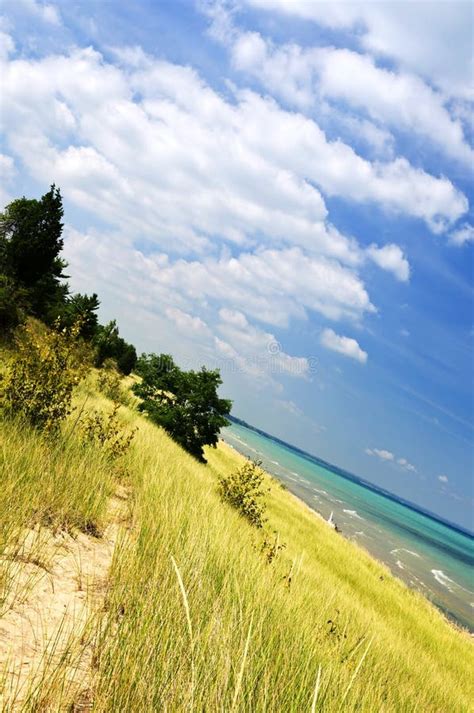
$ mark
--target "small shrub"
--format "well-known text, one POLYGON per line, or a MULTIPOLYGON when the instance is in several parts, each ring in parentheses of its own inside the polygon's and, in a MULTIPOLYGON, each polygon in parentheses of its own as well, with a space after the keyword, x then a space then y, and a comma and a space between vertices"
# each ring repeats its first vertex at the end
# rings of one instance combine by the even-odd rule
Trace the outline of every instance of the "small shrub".
POLYGON ((115 403, 112 412, 106 415, 96 411, 86 416, 79 424, 79 431, 83 441, 97 445, 103 448, 111 459, 115 460, 125 454, 129 448, 134 437, 137 429, 133 429, 127 433, 123 431, 117 415, 120 405, 115 403))
POLYGON ((258 461, 249 461, 234 473, 227 477, 221 477, 219 480, 219 488, 222 499, 233 507, 253 525, 258 528, 262 528, 265 521, 264 515, 266 506, 262 499, 265 493, 263 485, 264 479, 264 473, 260 467, 261 463, 258 461))
POLYGON ((115 366, 113 360, 106 360, 98 375, 97 384, 99 391, 112 401, 120 403, 126 406, 130 404, 130 399, 126 391, 122 386, 121 382, 122 378, 115 366))
POLYGON ((7 414, 25 418, 34 427, 49 434, 58 431, 62 421, 72 412, 72 392, 85 373, 84 356, 78 343, 79 325, 75 325, 71 329, 59 331, 52 330, 30 320, 15 333, 16 351, 4 377, 1 393, 1 404, 7 414))
POLYGON ((269 534, 265 534, 264 539, 260 547, 260 551, 264 556, 268 564, 271 564, 281 551, 286 547, 286 543, 280 543, 279 536, 278 532, 274 531, 272 538, 269 534))

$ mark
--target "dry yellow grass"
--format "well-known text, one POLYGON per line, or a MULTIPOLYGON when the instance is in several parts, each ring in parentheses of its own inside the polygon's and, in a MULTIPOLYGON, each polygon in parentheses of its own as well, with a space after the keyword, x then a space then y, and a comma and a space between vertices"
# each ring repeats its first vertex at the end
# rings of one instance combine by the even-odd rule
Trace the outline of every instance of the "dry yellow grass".
MULTIPOLYGON (((217 477, 239 466, 241 457, 224 446, 208 452, 209 465, 201 465, 181 450, 167 435, 130 409, 121 408, 121 418, 139 429, 131 450, 124 459, 131 496, 131 524, 115 548, 104 615, 96 621, 93 684, 89 699, 95 711, 250 711, 255 712, 330 711, 415 711, 436 713, 471 711, 474 694, 471 677, 474 661, 470 637, 448 624, 439 612, 418 594, 408 589, 361 549, 339 536, 303 504, 270 479, 267 530, 276 530, 286 547, 270 565, 260 551, 264 536, 218 498, 217 477)), ((49 472, 55 463, 29 431, 2 429, 2 492, 21 492, 13 514, 9 515, 3 495, 0 504, 7 523, 2 547, 49 506, 53 522, 69 522, 77 528, 89 517, 100 524, 115 484, 104 470, 100 452, 84 451, 71 438, 63 450, 64 464, 53 478, 49 472)), ((90 389, 86 408, 110 408, 106 401, 90 389)), ((51 710, 65 710, 59 691, 49 703, 51 710)))

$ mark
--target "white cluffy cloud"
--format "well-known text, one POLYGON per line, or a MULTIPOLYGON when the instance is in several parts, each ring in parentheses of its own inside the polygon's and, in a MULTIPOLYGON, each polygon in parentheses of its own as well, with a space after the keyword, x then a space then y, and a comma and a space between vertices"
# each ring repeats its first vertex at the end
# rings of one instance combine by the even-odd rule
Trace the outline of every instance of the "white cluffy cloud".
POLYGON ((448 483, 449 480, 447 476, 445 475, 439 475, 438 478, 439 481, 444 484, 448 483))
MULTIPOLYGON (((15 6, 17 10, 21 10, 38 19, 48 24, 58 26, 62 24, 59 10, 55 5, 35 0, 15 0, 15 6)), ((6 5, 10 4, 11 0, 6 0, 6 5)))
POLYGON ((465 244, 470 242, 474 242, 474 226, 467 223, 465 223, 457 229, 450 233, 450 243, 457 246, 461 246, 465 244))
POLYGON ((331 328, 327 328, 322 331, 320 339, 321 344, 328 349, 335 351, 345 356, 356 360, 364 364, 367 362, 367 352, 363 351, 356 340, 345 336, 341 336, 337 334, 331 328))
POLYGON ((219 323, 217 328, 220 336, 217 340, 217 345, 222 353, 226 353, 232 358, 237 358, 239 365, 245 367, 246 372, 265 373, 272 375, 279 375, 283 374, 299 378, 305 378, 309 373, 309 364, 307 358, 292 356, 285 353, 273 334, 264 331, 250 324, 242 313, 234 310, 223 308, 219 312, 219 323))
POLYGON ((397 461, 398 464, 408 471, 412 472, 416 472, 416 468, 412 464, 408 462, 406 458, 398 458, 397 461))
POLYGON ((285 111, 276 102, 249 91, 236 92, 235 101, 225 101, 192 70, 137 53, 119 53, 122 67, 107 62, 91 48, 37 60, 13 60, 2 66, 2 119, 6 142, 37 181, 52 175, 76 204, 135 235, 146 235, 177 250, 201 252, 209 249, 211 236, 233 243, 251 245, 270 239, 273 245, 292 243, 355 265, 361 259, 357 242, 340 234, 327 220, 327 210, 321 192, 359 203, 376 203, 387 209, 424 220, 436 232, 444 230, 467 210, 467 199, 446 178, 433 176, 403 159, 371 163, 341 141, 330 141, 315 121, 298 113, 285 111))
MULTIPOLYGON (((107 227, 100 230, 66 231, 65 254, 84 285, 102 283, 102 293, 118 296, 127 282, 127 299, 167 317, 182 334, 193 335, 220 352, 233 350, 249 363, 273 334, 250 321, 286 328, 293 319, 305 320, 312 311, 330 320, 358 322, 375 311, 361 273, 368 258, 401 280, 408 279, 409 265, 398 246, 371 247, 367 253, 355 238, 342 234, 330 222, 323 193, 350 201, 379 204, 383 208, 421 218, 437 232, 457 219, 466 209, 466 199, 447 179, 434 177, 401 158, 386 162, 369 162, 341 141, 330 141, 315 121, 299 113, 284 110, 276 101, 249 91, 236 91, 229 101, 205 83, 194 70, 150 57, 139 48, 117 50, 115 65, 90 47, 37 59, 6 60, 0 68, 2 79, 2 127, 8 152, 37 182, 56 181, 68 201, 107 227), (222 315, 217 335, 210 328, 220 307, 241 314, 246 321, 241 330, 239 347, 222 315)), ((322 336, 323 344, 364 364, 368 357, 355 340, 328 330, 322 336)), ((308 374, 306 359, 280 351, 274 360, 282 372, 308 374)))
POLYGON ((323 100, 341 101, 355 110, 365 112, 368 118, 375 123, 370 125, 372 134, 377 131, 377 124, 424 137, 445 154, 470 166, 474 158, 474 152, 465 139, 462 125, 459 119, 451 115, 445 105, 446 97, 433 89, 419 77, 405 72, 396 72, 377 66, 372 57, 349 50, 331 47, 303 48, 296 44, 276 45, 256 32, 241 32, 235 30, 223 40, 231 43, 231 56, 235 68, 255 77, 275 95, 300 108, 319 107, 323 100))
POLYGON ((385 270, 392 272, 399 281, 405 282, 409 280, 410 272, 410 266, 401 249, 398 245, 394 244, 385 245, 381 248, 373 244, 366 250, 368 257, 375 262, 380 267, 385 270))
POLYGON ((377 456, 381 460, 387 462, 395 462, 405 470, 409 472, 417 472, 416 467, 410 463, 407 459, 402 457, 396 458, 394 453, 385 449, 371 448, 366 448, 365 453, 370 456, 377 456))
POLYGON ((371 449, 368 448, 364 450, 366 454, 371 456, 374 455, 378 456, 381 459, 387 461, 394 461, 394 454, 388 450, 375 448, 371 449))
POLYGON ((472 99, 472 19, 470 3, 459 0, 445 3, 420 2, 416 3, 402 2, 383 3, 354 0, 349 2, 314 0, 244 0, 247 4, 268 11, 277 11, 295 16, 328 27, 351 31, 358 38, 361 45, 367 52, 392 58, 402 67, 420 74, 442 89, 449 96, 472 99))
POLYGON ((182 331, 188 335, 197 334, 209 334, 209 329, 206 323, 201 319, 199 317, 193 316, 177 308, 169 307, 165 309, 165 313, 169 320, 173 322, 181 332, 182 331))

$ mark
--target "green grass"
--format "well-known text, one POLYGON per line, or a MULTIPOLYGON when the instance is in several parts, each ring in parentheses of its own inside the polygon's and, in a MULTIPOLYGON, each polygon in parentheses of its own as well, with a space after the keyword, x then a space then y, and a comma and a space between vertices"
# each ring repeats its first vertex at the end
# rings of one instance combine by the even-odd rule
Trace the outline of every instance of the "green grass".
MULTIPOLYGON (((272 479, 268 501, 268 531, 276 530, 286 547, 269 566, 260 549, 264 536, 218 498, 218 474, 233 472, 241 463, 240 456, 223 447, 208 452, 209 465, 198 464, 163 433, 132 410, 122 407, 120 413, 126 424, 140 427, 124 463, 131 492, 131 521, 116 546, 103 620, 98 626, 93 687, 94 711, 211 711, 287 712, 298 711, 382 711, 459 712, 472 710, 474 694, 471 678, 474 660, 470 637, 448 623, 422 596, 410 590, 361 549, 341 537, 272 479)), ((36 520, 86 529, 89 521, 101 527, 114 479, 100 451, 80 447, 73 435, 50 447, 26 428, 1 423, 0 445, 2 549, 36 520)), ((88 408, 107 408, 107 401, 91 391, 80 391, 77 402, 88 408)), ((51 710, 62 710, 60 701, 51 702, 51 710)))

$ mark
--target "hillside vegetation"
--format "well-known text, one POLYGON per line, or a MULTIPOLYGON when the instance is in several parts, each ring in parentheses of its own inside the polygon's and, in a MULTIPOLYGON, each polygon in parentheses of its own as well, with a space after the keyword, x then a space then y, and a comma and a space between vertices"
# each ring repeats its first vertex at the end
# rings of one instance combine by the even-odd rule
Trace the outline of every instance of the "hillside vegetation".
MULTIPOLYGON (((235 472, 243 458, 224 445, 206 450, 207 466, 186 453, 165 432, 137 412, 131 401, 115 414, 124 433, 137 429, 127 451, 113 461, 101 443, 83 439, 77 420, 95 412, 111 413, 114 404, 97 391, 97 373, 93 371, 75 391, 77 410, 70 415, 55 438, 49 440, 14 419, 0 422, 0 524, 2 618, 0 625, 27 599, 38 578, 48 582, 48 557, 52 557, 43 533, 86 538, 91 553, 118 512, 110 504, 118 498, 126 502, 105 587, 97 593, 86 625, 65 643, 43 642, 46 654, 37 671, 32 671, 20 691, 13 683, 20 661, 2 658, 3 710, 54 711, 238 711, 259 712, 340 711, 471 711, 474 695, 471 677, 474 661, 470 637, 447 622, 422 596, 408 589, 365 552, 330 529, 326 523, 267 476, 266 525, 258 530, 221 499, 218 478, 235 472), (79 665, 81 648, 88 647, 87 666, 79 665), (25 578, 22 566, 26 561, 32 575, 25 578)), ((56 596, 53 580, 50 597, 56 596)))

